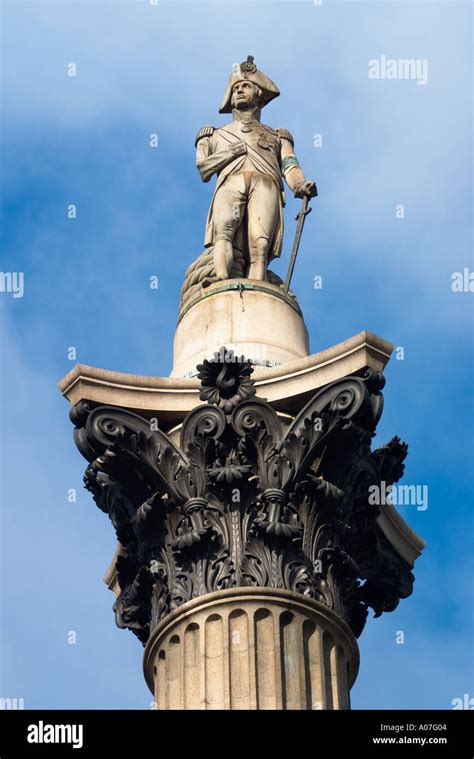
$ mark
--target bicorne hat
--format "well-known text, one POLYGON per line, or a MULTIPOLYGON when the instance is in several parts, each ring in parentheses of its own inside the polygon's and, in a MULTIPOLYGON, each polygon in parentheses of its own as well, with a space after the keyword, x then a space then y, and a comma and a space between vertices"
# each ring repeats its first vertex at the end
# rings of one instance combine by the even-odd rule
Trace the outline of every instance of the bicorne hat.
POLYGON ((219 112, 222 113, 232 113, 232 107, 231 100, 233 86, 238 82, 243 80, 250 81, 259 87, 262 92, 262 98, 261 107, 265 106, 273 99, 279 96, 280 93, 277 87, 263 72, 259 71, 254 63, 254 57, 249 55, 246 61, 238 65, 236 65, 228 81, 223 100, 219 112))

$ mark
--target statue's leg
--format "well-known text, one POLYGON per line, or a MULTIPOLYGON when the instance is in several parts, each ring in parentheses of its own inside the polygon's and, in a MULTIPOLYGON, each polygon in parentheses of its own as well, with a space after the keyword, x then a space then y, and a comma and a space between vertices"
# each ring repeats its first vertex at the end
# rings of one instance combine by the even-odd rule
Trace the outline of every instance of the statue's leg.
POLYGON ((234 175, 227 178, 223 185, 218 190, 214 198, 213 207, 214 242, 213 254, 215 271, 218 281, 229 277, 233 259, 233 240, 236 232, 240 225, 245 210, 246 196, 243 177, 239 175, 234 175))
POLYGON ((269 249, 275 234, 278 221, 279 197, 279 189, 276 184, 271 178, 264 175, 253 175, 248 200, 248 232, 250 265, 248 275, 250 279, 266 280, 266 271, 269 249))

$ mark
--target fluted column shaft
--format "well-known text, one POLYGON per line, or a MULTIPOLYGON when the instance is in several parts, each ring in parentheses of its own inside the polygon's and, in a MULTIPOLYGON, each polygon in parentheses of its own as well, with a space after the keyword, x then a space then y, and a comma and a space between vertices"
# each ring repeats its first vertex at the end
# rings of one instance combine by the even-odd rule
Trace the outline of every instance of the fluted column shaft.
POLYGON ((288 591, 269 588, 235 588, 208 594, 184 604, 166 617, 153 631, 145 649, 144 669, 147 682, 154 695, 157 709, 350 709, 349 691, 356 678, 359 659, 357 643, 348 626, 332 611, 318 602, 288 591))

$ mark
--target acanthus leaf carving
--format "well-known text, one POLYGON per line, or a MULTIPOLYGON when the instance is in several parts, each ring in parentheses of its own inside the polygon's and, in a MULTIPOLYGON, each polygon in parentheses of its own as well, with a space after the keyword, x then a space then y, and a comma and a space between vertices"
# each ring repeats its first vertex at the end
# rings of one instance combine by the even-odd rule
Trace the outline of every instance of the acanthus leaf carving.
POLYGON ((377 614, 394 609, 400 599, 410 594, 414 580, 409 568, 390 545, 377 526, 378 508, 368 499, 370 486, 394 482, 402 475, 407 446, 396 438, 371 453, 371 442, 382 407, 383 376, 368 369, 320 388, 292 420, 281 416, 265 401, 256 397, 249 362, 228 361, 231 352, 221 349, 222 361, 204 362, 199 368, 202 384, 201 399, 209 402, 192 410, 183 421, 178 447, 163 430, 153 428, 146 418, 120 408, 81 403, 71 413, 78 447, 89 462, 84 481, 100 509, 109 515, 125 554, 116 561, 120 593, 115 607, 118 626, 130 628, 144 643, 150 630, 173 609, 198 596, 223 588, 252 585, 285 588, 324 603, 345 619, 357 636, 362 631, 369 606, 377 614))

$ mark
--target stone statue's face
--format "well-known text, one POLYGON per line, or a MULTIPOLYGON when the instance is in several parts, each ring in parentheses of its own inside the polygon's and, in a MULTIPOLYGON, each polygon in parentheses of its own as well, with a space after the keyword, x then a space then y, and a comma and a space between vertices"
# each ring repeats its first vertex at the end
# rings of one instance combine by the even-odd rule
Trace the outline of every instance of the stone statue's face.
POLYGON ((252 82, 243 80, 236 83, 232 89, 232 97, 231 102, 233 107, 240 110, 243 110, 259 106, 258 88, 252 82))

